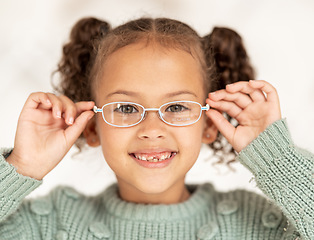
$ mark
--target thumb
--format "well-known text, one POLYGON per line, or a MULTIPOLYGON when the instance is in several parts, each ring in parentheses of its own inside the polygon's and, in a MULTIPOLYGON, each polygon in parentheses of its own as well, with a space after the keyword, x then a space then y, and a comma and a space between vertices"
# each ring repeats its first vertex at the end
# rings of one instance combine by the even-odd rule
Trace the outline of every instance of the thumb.
POLYGON ((213 109, 209 109, 206 113, 206 115, 210 118, 213 123, 217 128, 220 133, 226 138, 228 142, 232 144, 233 137, 235 132, 235 127, 218 111, 213 109))
POLYGON ((86 111, 82 113, 76 118, 74 123, 65 130, 65 136, 69 145, 69 147, 71 147, 79 137, 84 130, 89 120, 94 116, 94 112, 90 111, 86 111))

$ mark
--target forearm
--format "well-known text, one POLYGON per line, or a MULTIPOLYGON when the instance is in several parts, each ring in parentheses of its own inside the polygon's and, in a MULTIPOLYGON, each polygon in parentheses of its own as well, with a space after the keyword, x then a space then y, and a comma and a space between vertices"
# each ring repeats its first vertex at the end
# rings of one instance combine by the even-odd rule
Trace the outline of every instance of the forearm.
POLYGON ((308 152, 298 149, 293 143, 289 134, 285 121, 281 120, 276 122, 267 128, 264 132, 239 154, 238 159, 243 164, 255 175, 255 179, 259 188, 280 207, 289 220, 304 238, 309 239, 314 238, 314 188, 313 177, 314 155, 308 152))

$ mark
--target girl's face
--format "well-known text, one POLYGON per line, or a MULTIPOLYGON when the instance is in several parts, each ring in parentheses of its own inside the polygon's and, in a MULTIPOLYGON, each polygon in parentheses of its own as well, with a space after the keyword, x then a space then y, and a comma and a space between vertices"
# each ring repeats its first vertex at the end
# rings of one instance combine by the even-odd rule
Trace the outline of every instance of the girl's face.
MULTIPOLYGON (((145 120, 135 126, 123 128, 115 127, 106 124, 100 114, 96 114, 95 127, 96 140, 101 145, 104 156, 108 164, 115 173, 118 181, 120 195, 124 200, 145 203, 172 203, 181 201, 187 193, 184 184, 185 175, 193 165, 198 157, 206 124, 204 112, 199 121, 189 126, 178 127, 168 125, 158 118, 158 112, 152 111, 147 113, 145 120), (167 158, 157 163, 148 163, 147 161, 139 160, 135 157, 142 158, 167 158)), ((165 49, 156 44, 145 46, 141 44, 133 44, 120 49, 109 56, 104 65, 104 74, 98 85, 96 92, 96 103, 99 108, 106 103, 123 101, 137 103, 147 108, 159 108, 162 104, 173 101, 184 100, 194 101, 204 105, 205 101, 203 82, 198 62, 189 54, 180 50, 165 49)))

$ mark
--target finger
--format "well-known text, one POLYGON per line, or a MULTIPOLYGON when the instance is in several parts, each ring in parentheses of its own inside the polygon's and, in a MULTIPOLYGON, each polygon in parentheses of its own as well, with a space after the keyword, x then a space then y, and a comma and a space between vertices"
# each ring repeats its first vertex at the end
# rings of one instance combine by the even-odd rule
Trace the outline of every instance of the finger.
POLYGON ((35 109, 42 105, 45 109, 50 109, 52 106, 52 104, 47 94, 42 92, 37 92, 30 94, 28 98, 25 103, 24 108, 25 109, 32 108, 30 109, 35 109))
POLYGON ((77 114, 77 110, 76 106, 72 100, 71 100, 67 97, 63 95, 58 98, 60 99, 62 103, 62 107, 63 117, 68 125, 72 125, 77 114))
POLYGON ((267 97, 267 101, 270 102, 274 102, 279 103, 279 99, 277 91, 271 84, 263 80, 251 80, 249 83, 251 87, 255 89, 259 89, 264 92, 266 93, 267 97))
POLYGON ((235 135, 235 127, 219 112, 215 110, 211 109, 207 111, 206 114, 212 121, 217 128, 220 133, 226 138, 228 142, 232 144, 234 133, 235 135))
POLYGON ((83 112, 83 111, 92 110, 95 105, 96 104, 92 101, 81 101, 83 102, 79 102, 75 103, 77 111, 77 114, 79 114, 83 112))
POLYGON ((265 96, 261 90, 253 88, 249 85, 249 82, 243 81, 241 82, 239 82, 232 84, 226 86, 226 90, 231 93, 241 92, 247 94, 249 94, 252 100, 256 102, 265 101, 267 101, 266 100, 265 96))
POLYGON ((207 103, 211 106, 210 107, 226 113, 230 116, 234 118, 235 118, 244 110, 238 106, 234 103, 233 102, 221 101, 216 102, 209 99, 207 99, 206 102, 207 103))
POLYGON ((72 146, 79 137, 85 128, 89 120, 94 116, 94 112, 92 111, 86 111, 84 112, 83 112, 75 119, 74 124, 68 127, 65 131, 65 135, 69 148, 72 146))
POLYGON ((58 97, 55 95, 51 93, 46 93, 48 97, 52 104, 52 114, 55 119, 61 119, 62 117, 63 108, 63 104, 59 97, 58 97))
POLYGON ((233 102, 241 108, 243 109, 247 107, 248 105, 252 103, 252 101, 250 97, 246 94, 245 94, 238 92, 234 93, 230 93, 223 89, 209 94, 209 98, 214 101, 219 101, 221 100, 233 102))

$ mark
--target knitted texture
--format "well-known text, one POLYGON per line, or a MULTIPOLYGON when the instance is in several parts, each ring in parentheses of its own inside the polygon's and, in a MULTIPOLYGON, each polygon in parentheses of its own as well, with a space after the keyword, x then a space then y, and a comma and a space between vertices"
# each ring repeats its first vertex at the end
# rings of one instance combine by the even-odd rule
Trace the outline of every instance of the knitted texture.
POLYGON ((314 156, 308 152, 295 146, 288 131, 286 120, 276 122, 267 128, 264 132, 239 154, 238 159, 244 165, 254 174, 257 185, 283 212, 288 217, 291 224, 296 226, 300 234, 308 239, 314 239, 314 156))
POLYGON ((238 155, 238 160, 250 169, 255 176, 258 186, 269 196, 269 200, 257 194, 243 190, 238 190, 227 192, 217 192, 210 183, 198 186, 188 185, 191 196, 187 201, 178 204, 164 205, 137 204, 123 201, 118 196, 118 186, 114 184, 96 196, 85 196, 79 193, 72 188, 62 186, 55 188, 48 196, 24 200, 25 196, 39 186, 42 182, 19 174, 13 166, 7 163, 4 157, 9 150, 3 149, 0 156, 0 239, 23 239, 27 240, 48 239, 124 239, 135 239, 148 240, 167 239, 171 240, 212 239, 236 240, 253 239, 314 239, 313 228, 314 205, 313 198, 313 155, 305 151, 294 147, 288 132, 285 121, 278 121, 272 125, 238 155))

